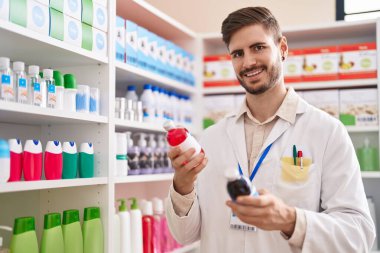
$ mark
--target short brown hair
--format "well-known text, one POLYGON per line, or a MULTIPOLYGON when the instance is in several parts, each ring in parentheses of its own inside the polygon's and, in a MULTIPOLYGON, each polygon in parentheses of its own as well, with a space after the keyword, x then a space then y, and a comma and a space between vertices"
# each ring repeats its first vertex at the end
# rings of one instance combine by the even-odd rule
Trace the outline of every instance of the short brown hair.
POLYGON ((229 14, 227 18, 223 21, 221 31, 223 39, 228 48, 231 38, 234 33, 243 27, 250 25, 257 24, 261 24, 266 30, 272 32, 274 41, 278 43, 281 39, 282 35, 280 27, 278 22, 271 12, 267 8, 263 7, 246 7, 233 12, 229 14))

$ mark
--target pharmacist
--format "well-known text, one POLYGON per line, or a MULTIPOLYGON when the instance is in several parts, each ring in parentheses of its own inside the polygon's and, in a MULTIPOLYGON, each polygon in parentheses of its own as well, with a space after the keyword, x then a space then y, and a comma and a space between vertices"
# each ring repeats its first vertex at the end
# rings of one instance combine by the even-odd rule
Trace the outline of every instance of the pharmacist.
POLYGON ((193 150, 182 153, 174 147, 169 153, 175 172, 167 206, 168 223, 176 239, 181 243, 186 244, 200 240, 202 253, 294 252, 333 253, 368 252, 372 246, 375 236, 374 224, 370 216, 359 167, 354 148, 344 126, 334 118, 308 104, 297 95, 293 89, 285 89, 282 62, 286 59, 288 50, 287 41, 282 35, 276 19, 267 8, 255 7, 241 9, 230 14, 224 21, 222 27, 223 39, 228 48, 237 77, 246 91, 246 100, 238 110, 204 132, 200 143, 206 153, 197 155, 191 160, 193 150), (253 183, 259 191, 259 197, 246 196, 238 198, 236 202, 231 202, 226 189, 226 173, 237 169, 240 164, 242 174, 253 177, 253 183), (238 217, 232 217, 233 212, 238 217))

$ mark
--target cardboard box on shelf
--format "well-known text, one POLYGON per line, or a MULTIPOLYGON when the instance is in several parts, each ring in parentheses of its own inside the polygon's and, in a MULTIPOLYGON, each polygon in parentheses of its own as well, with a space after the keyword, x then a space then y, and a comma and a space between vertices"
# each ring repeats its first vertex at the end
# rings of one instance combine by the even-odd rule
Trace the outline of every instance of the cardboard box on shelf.
POLYGON ((50 7, 63 13, 64 14, 73 18, 80 21, 82 20, 82 0, 50 0, 50 7))
POLYGON ((49 35, 49 28, 50 24, 49 15, 49 8, 48 6, 34 0, 28 0, 27 9, 27 26, 25 26, 29 29, 37 32, 44 35, 49 35))
POLYGON ((137 65, 137 61, 138 43, 138 26, 134 22, 127 20, 126 21, 126 26, 125 41, 126 59, 126 63, 133 65, 137 65))
POLYGON ((235 100, 235 96, 233 95, 215 95, 211 96, 205 96, 204 99, 204 106, 203 123, 203 127, 206 128, 216 123, 229 113, 232 112, 236 109, 235 100))
POLYGON ((319 91, 303 91, 302 94, 303 99, 305 100, 312 105, 324 111, 334 117, 338 119, 339 117, 339 91, 337 90, 323 90, 319 91))
POLYGON ((8 21, 9 19, 9 11, 10 7, 9 4, 9 0, 1 0, 0 3, 0 19, 8 21))
POLYGON ((339 46, 339 79, 350 79, 373 78, 377 78, 377 61, 376 42, 368 42, 370 43, 365 43, 345 45, 339 46))
POLYGON ((125 35, 126 31, 125 26, 125 20, 121 17, 117 16, 116 18, 116 22, 115 41, 115 46, 116 56, 116 60, 123 62, 125 62, 125 45, 126 47, 125 40, 125 35))
POLYGON ((204 69, 203 73, 204 81, 204 87, 212 87, 233 86, 240 85, 236 77, 234 69, 232 64, 230 55, 214 55, 212 56, 204 56, 204 69))
POLYGON ((93 27, 92 28, 92 32, 93 36, 92 41, 93 41, 92 52, 102 56, 107 56, 107 34, 103 31, 97 29, 93 27))
POLYGON ((66 15, 64 15, 64 41, 75 46, 80 47, 82 46, 82 23, 78 20, 66 15))
POLYGON ((50 23, 49 36, 56 39, 63 41, 64 39, 64 15, 62 12, 55 10, 57 9, 50 8, 50 23))
POLYGON ((340 90, 340 120, 346 125, 359 126, 363 126, 378 125, 378 93, 376 88, 371 88, 367 89, 354 89, 340 90))
POLYGON ((284 75, 285 83, 290 82, 298 82, 302 81, 302 77, 303 67, 304 58, 303 51, 301 50, 289 50, 288 55, 285 61, 284 62, 284 75))
POLYGON ((303 79, 306 81, 321 81, 334 80, 338 79, 338 54, 336 46, 332 46, 328 47, 324 47, 314 48, 305 49, 303 50, 305 55, 303 65, 303 79))

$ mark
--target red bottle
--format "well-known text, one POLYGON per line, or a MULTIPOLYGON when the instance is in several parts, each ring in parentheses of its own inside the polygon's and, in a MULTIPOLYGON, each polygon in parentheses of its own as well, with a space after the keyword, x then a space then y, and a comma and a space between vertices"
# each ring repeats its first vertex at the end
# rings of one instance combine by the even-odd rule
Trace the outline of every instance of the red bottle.
POLYGON ((148 201, 143 205, 142 215, 143 213, 142 220, 143 240, 143 252, 146 253, 154 253, 154 222, 155 224, 153 213, 152 202, 148 201))
POLYGON ((10 149, 10 177, 8 181, 9 182, 20 181, 22 173, 23 153, 21 141, 18 139, 9 139, 8 141, 10 149))
POLYGON ((46 146, 44 160, 44 168, 45 178, 48 180, 53 180, 62 179, 63 164, 62 160, 62 147, 60 142, 58 141, 48 141, 47 145, 46 146))
POLYGON ((190 148, 194 148, 195 149, 195 153, 193 154, 192 158, 199 154, 200 152, 204 152, 200 145, 193 136, 189 133, 187 129, 183 127, 176 127, 172 121, 166 121, 164 124, 164 128, 167 132, 167 141, 171 147, 178 147, 181 149, 182 153, 190 149, 190 148))
POLYGON ((42 175, 42 146, 40 141, 38 140, 27 140, 24 147, 23 166, 23 172, 25 181, 31 181, 40 180, 42 175))

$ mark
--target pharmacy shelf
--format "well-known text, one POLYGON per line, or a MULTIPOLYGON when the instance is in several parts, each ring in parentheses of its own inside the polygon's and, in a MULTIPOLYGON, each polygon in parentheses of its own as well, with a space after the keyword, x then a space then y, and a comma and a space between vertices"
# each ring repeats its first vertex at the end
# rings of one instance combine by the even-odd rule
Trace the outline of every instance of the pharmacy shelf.
POLYGON ((107 177, 93 177, 95 178, 75 179, 69 179, 51 180, 29 181, 14 182, 4 183, 0 184, 0 193, 18 192, 23 191, 39 190, 50 189, 62 188, 73 187, 87 186, 96 185, 105 185, 109 182, 107 177))
POLYGON ((378 132, 379 130, 379 126, 346 126, 347 131, 350 133, 363 133, 374 132, 378 132))
POLYGON ((115 119, 115 130, 118 131, 137 130, 153 132, 160 132, 164 133, 165 131, 161 125, 154 123, 141 122, 124 120, 120 119, 115 119))
POLYGON ((227 87, 217 87, 203 88, 203 94, 205 95, 209 95, 226 94, 242 94, 246 92, 242 86, 229 86, 227 87))
POLYGON ((174 90, 188 94, 193 94, 197 93, 196 88, 187 84, 179 82, 174 80, 140 68, 124 63, 120 62, 116 62, 116 80, 117 84, 129 84, 142 85, 148 83, 152 83, 161 87, 165 88, 174 89, 174 90))
POLYGON ((199 249, 200 245, 200 242, 198 241, 196 242, 177 249, 171 252, 174 253, 182 253, 191 252, 195 250, 199 249))
POLYGON ((176 42, 177 41, 190 40, 195 38, 198 36, 194 32, 174 19, 170 17, 147 2, 142 0, 117 0, 116 11, 117 15, 132 21, 145 28, 149 29, 149 30, 158 34, 166 39, 176 42))
POLYGON ((115 184, 132 183, 145 183, 152 182, 165 181, 169 181, 173 179, 173 173, 169 173, 167 174, 162 174, 142 175, 132 175, 124 177, 121 177, 115 178, 115 184))
POLYGON ((362 178, 380 178, 380 171, 363 171, 361 172, 362 178))
POLYGON ((108 123, 108 117, 76 112, 70 112, 62 110, 53 109, 49 108, 43 108, 31 105, 20 104, 13 102, 0 101, 0 121, 4 123, 15 123, 29 125, 54 124, 86 123, 108 123))
POLYGON ((87 50, 74 46, 62 41, 53 38, 46 35, 43 35, 23 27, 0 19, 0 55, 11 58, 11 60, 19 60, 23 61, 28 65, 38 65, 42 67, 61 67, 85 65, 103 64, 108 63, 108 58, 91 52, 87 50))

